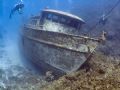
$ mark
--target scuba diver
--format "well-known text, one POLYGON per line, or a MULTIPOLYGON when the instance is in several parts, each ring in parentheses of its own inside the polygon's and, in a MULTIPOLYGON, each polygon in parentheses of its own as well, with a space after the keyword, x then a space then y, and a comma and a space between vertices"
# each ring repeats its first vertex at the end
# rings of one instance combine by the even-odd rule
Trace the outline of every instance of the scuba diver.
POLYGON ((24 4, 22 0, 20 1, 22 2, 15 4, 15 5, 11 11, 10 14, 9 18, 12 18, 12 16, 17 10, 19 14, 22 14, 22 9, 24 8, 24 4))

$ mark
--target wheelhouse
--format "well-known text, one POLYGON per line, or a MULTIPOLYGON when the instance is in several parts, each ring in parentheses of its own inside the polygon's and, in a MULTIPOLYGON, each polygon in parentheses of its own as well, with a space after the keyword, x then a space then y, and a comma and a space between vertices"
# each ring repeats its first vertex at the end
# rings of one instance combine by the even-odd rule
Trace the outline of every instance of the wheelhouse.
POLYGON ((56 10, 48 9, 44 9, 41 13, 41 15, 31 17, 30 22, 29 20, 29 25, 33 27, 37 28, 41 30, 51 31, 56 32, 62 33, 73 34, 78 34, 80 29, 81 29, 81 26, 85 23, 83 19, 77 16, 64 12, 56 10), (43 27, 42 28, 42 29, 39 28, 43 27))
POLYGON ((46 9, 42 11, 41 20, 41 24, 45 23, 44 22, 44 20, 49 20, 53 22, 54 22, 68 26, 75 28, 80 29, 83 23, 84 24, 85 23, 84 20, 76 16, 65 12, 48 9, 46 9))

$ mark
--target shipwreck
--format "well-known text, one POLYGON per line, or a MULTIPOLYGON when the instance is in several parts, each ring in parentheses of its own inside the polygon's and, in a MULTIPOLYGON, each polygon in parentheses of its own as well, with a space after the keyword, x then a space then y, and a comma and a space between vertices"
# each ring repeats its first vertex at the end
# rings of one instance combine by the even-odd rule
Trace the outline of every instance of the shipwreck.
POLYGON ((68 73, 73 72, 79 69, 88 59, 95 50, 98 45, 99 41, 103 39, 99 38, 97 39, 84 36, 78 35, 79 30, 81 30, 82 25, 85 24, 85 21, 81 18, 72 14, 66 12, 50 9, 45 9, 43 10, 42 10, 40 15, 33 16, 29 19, 28 23, 25 24, 22 30, 22 46, 26 57, 36 65, 40 67, 43 72, 50 71, 52 71, 56 73, 68 73))

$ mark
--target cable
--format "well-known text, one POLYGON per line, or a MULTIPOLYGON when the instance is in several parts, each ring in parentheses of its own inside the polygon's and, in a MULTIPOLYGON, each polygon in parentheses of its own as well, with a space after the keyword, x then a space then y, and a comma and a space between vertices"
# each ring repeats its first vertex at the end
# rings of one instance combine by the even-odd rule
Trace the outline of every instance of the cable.
MULTIPOLYGON (((118 0, 114 6, 112 7, 110 11, 109 10, 107 14, 104 14, 104 17, 102 17, 106 19, 107 19, 107 18, 112 11, 120 4, 120 0, 118 0)), ((91 30, 95 29, 100 22, 100 20, 99 20, 91 29, 91 30)), ((103 19, 101 17, 100 19, 103 19)))
POLYGON ((106 15, 107 16, 120 4, 120 0, 118 0, 116 3, 106 15))

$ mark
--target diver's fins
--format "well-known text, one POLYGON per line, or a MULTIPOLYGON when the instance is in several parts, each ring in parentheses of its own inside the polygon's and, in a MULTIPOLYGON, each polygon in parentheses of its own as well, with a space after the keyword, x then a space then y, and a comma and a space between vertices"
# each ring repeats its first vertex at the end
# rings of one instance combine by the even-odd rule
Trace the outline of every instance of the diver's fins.
POLYGON ((10 20, 12 18, 12 14, 10 14, 9 16, 10 20))
POLYGON ((13 13, 14 15, 15 10, 13 8, 10 13, 9 18, 12 18, 13 13))

